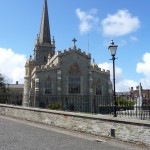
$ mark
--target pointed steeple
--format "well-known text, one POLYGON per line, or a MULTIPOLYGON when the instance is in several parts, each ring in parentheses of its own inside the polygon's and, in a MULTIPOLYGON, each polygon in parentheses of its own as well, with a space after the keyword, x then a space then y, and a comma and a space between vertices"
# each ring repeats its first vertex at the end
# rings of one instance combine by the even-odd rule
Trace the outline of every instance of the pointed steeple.
POLYGON ((44 0, 44 5, 43 10, 41 23, 39 36, 38 39, 38 43, 40 44, 47 43, 51 44, 50 30, 49 21, 48 11, 47 0, 44 0))

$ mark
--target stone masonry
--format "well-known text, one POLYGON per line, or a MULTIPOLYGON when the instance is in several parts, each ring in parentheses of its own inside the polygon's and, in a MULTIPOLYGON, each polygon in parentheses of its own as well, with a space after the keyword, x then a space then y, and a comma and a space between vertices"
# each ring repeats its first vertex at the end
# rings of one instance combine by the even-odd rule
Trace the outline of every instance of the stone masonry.
POLYGON ((4 105, 0 105, 0 115, 4 115, 36 122, 58 127, 77 131, 96 135, 113 138, 124 141, 137 143, 138 144, 144 144, 150 146, 150 124, 148 120, 137 120, 125 118, 115 118, 110 116, 100 115, 95 115, 67 112, 60 111, 44 110, 46 109, 31 108, 14 106, 4 105), (111 133, 112 130, 114 130, 114 134, 111 133))

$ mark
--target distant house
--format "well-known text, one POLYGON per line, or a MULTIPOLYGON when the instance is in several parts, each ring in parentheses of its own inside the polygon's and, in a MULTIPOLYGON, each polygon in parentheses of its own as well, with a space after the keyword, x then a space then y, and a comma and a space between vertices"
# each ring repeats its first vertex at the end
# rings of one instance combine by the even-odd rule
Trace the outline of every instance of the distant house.
POLYGON ((7 97, 7 103, 10 104, 21 105, 22 103, 22 98, 24 86, 24 84, 19 84, 18 80, 17 82, 16 80, 16 84, 8 84, 7 86, 8 90, 7 97))
MULTIPOLYGON (((122 97, 126 99, 131 99, 135 100, 139 98, 139 86, 137 86, 135 90, 132 86, 131 89, 127 92, 118 92, 115 94, 119 97, 122 97)), ((142 89, 141 92, 142 100, 143 102, 141 103, 145 104, 143 103, 150 104, 150 89, 142 89)))
POLYGON ((24 84, 19 84, 18 80, 17 82, 16 80, 16 84, 8 84, 9 92, 14 93, 23 93, 24 84))
MULTIPOLYGON (((136 98, 139 97, 139 88, 138 85, 134 91, 133 87, 131 87, 130 94, 131 95, 133 95, 131 96, 136 98)), ((150 98, 150 89, 142 89, 142 96, 145 100, 146 99, 150 98)))

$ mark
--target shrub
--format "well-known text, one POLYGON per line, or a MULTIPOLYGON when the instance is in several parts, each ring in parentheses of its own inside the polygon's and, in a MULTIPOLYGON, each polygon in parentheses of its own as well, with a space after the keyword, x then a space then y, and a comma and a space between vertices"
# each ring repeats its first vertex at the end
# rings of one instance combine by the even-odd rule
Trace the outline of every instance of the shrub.
POLYGON ((116 101, 116 105, 119 106, 134 106, 135 105, 135 101, 131 100, 121 99, 119 99, 116 101))
POLYGON ((61 108, 61 105, 59 104, 50 104, 49 103, 48 108, 53 110, 57 110, 61 108))

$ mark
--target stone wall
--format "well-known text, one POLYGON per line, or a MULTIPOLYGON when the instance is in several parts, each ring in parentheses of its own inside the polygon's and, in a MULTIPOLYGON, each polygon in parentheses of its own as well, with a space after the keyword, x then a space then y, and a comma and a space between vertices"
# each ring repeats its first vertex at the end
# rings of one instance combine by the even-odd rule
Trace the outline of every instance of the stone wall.
POLYGON ((117 139, 129 142, 133 142, 141 144, 145 144, 150 146, 150 120, 136 120, 125 118, 118 118, 120 117, 115 118, 110 116, 100 115, 94 115, 69 112, 57 111, 42 109, 34 108, 22 107, 7 105, 0 105, 0 115, 4 115, 27 120, 41 123, 58 127, 81 132, 108 137, 113 137, 117 139))

